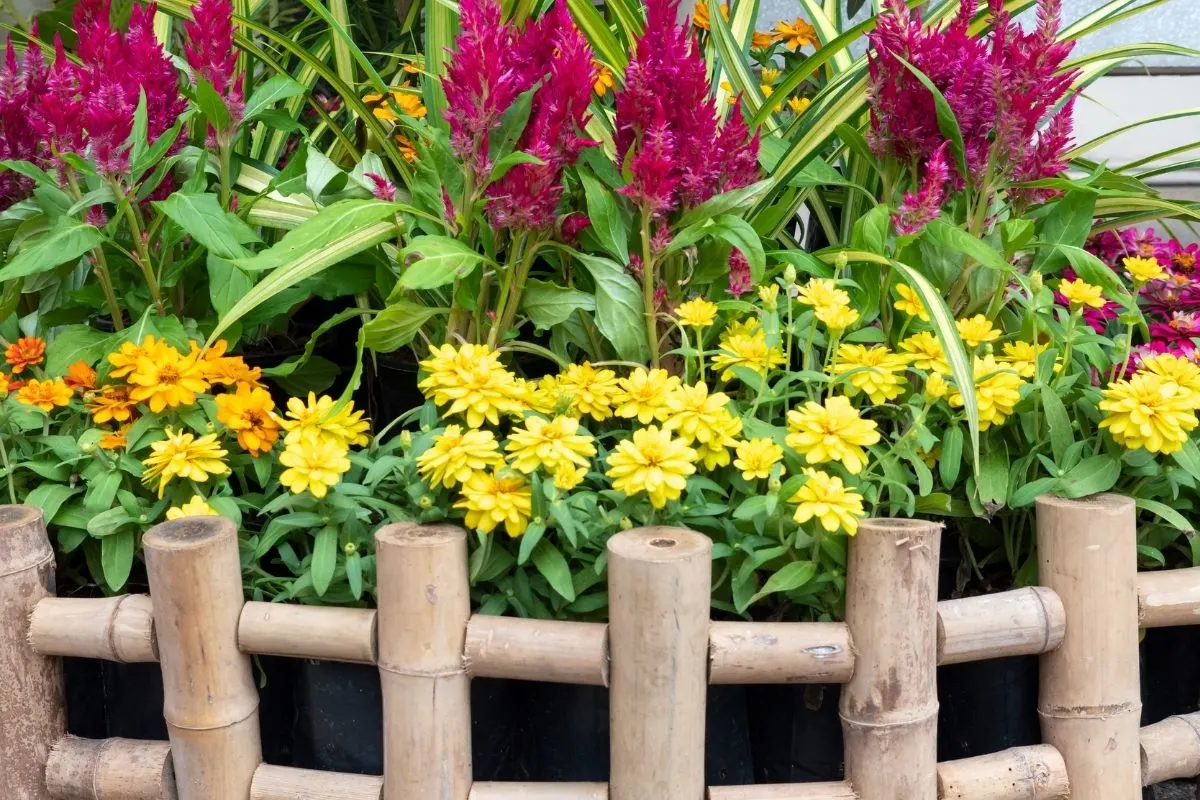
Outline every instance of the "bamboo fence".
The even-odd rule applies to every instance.
[[[466,533],[453,526],[388,525],[377,533],[378,611],[245,602],[242,597],[236,529],[222,518],[190,518],[158,525],[143,536],[151,595],[66,600],[52,596],[53,556],[38,508],[0,505],[0,798],[7,800],[717,800],[1049,800],[1136,800],[1143,785],[1200,774],[1200,714],[1177,716],[1139,730],[1138,628],[1200,624],[1200,568],[1138,575],[1134,501],[1104,495],[1080,501],[1042,497],[1037,516],[1041,586],[938,603],[935,583],[942,529],[934,522],[886,519],[866,520],[851,543],[845,623],[710,622],[711,544],[707,537],[684,529],[649,528],[618,534],[609,543],[610,623],[577,623],[490,617],[470,614]],[[474,782],[471,763],[469,682],[474,676],[609,686],[612,772],[608,784],[529,784]],[[703,763],[706,684],[841,682],[846,780],[827,783],[705,788]],[[251,653],[375,664],[380,670],[385,722],[384,777],[315,772],[263,764]],[[937,665],[1027,654],[1041,655],[1039,710],[1045,744],[941,764],[936,763]],[[60,656],[161,663],[170,743],[66,737]]]

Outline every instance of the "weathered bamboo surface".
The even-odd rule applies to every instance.
[[[250,800],[381,800],[383,793],[383,777],[326,772],[262,764],[255,772],[250,794]]]
[[[607,686],[609,669],[608,642],[608,626],[602,623],[574,622],[477,615],[472,616],[467,627],[465,647],[466,666],[473,677],[503,678],[586,685]]]
[[[158,662],[157,638],[155,634],[152,603],[149,595],[140,594],[98,598],[67,598],[47,597],[37,603],[29,623],[29,642],[35,652],[45,655],[102,659],[120,663]]]
[[[938,767],[938,800],[1064,800],[1071,794],[1065,762],[1057,750],[1049,744],[1014,748],[998,753],[941,763]]]
[[[1174,716],[1142,728],[1140,734],[1140,759],[1142,784],[1146,786],[1172,779],[1191,778],[1200,775],[1200,711],[1190,714]]]
[[[708,800],[861,800],[847,782],[824,782],[819,783],[785,784],[770,784],[743,786],[710,787],[708,791]]]
[[[1139,573],[1137,577],[1139,622],[1142,628],[1200,625],[1200,567]]]
[[[376,610],[296,605],[250,601],[245,603],[239,619],[238,636],[239,647],[244,653],[369,664],[375,664],[377,660],[376,633]]]
[[[1059,647],[1065,635],[1066,617],[1062,603],[1055,592],[1043,587],[1028,587],[1016,590],[955,600],[942,601],[938,605],[938,664],[952,664],[1018,655],[1041,654]]]
[[[854,670],[854,653],[847,624],[838,623],[712,622],[710,626],[710,683],[718,684],[846,683]]]
[[[525,783],[475,782],[471,790],[468,800],[608,800],[609,796],[608,785],[604,783]]]
[[[95,740],[66,736],[55,745],[46,763],[45,780],[48,791],[55,800],[176,800],[177,794],[170,744],[166,742],[129,740],[119,738]]]

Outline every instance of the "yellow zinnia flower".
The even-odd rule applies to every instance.
[[[72,389],[62,380],[57,378],[44,380],[32,379],[19,389],[16,396],[19,401],[27,405],[34,406],[47,413],[51,412],[55,407],[68,406],[73,396]]]
[[[1049,345],[1041,344],[1035,345],[1028,342],[1018,341],[1010,343],[1005,343],[1002,347],[1003,356],[997,360],[1012,367],[1022,378],[1032,379],[1036,374],[1038,356],[1047,349]]]
[[[652,426],[633,431],[632,438],[621,441],[609,455],[607,460],[609,468],[606,474],[612,481],[612,488],[631,496],[645,492],[654,508],[663,508],[668,501],[679,499],[686,485],[687,477],[695,472],[696,451],[689,447],[681,440],[672,436],[671,431]]]
[[[122,426],[118,430],[105,432],[98,442],[99,447],[105,450],[117,450],[126,449],[128,445],[127,437],[131,426],[127,424]]]
[[[731,459],[729,449],[737,445],[737,437],[742,433],[742,421],[727,410],[722,410],[709,425],[707,439],[703,441],[698,440],[694,443],[697,454],[697,463],[702,464],[705,469],[711,471],[729,464]]]
[[[900,342],[900,348],[909,354],[909,363],[916,368],[931,373],[948,374],[951,369],[939,339],[935,334],[925,331],[913,335]]]
[[[466,510],[465,520],[466,526],[484,533],[490,533],[503,524],[508,535],[513,538],[518,537],[526,531],[532,511],[532,497],[529,482],[523,477],[515,473],[505,471],[501,472],[477,472],[469,478],[462,488],[463,496],[454,506]]]
[[[988,430],[992,425],[1002,425],[1020,399],[1020,389],[1024,382],[1017,372],[996,360],[994,356],[975,357],[973,372],[975,384],[974,388],[979,417],[980,431]],[[961,392],[956,390],[949,395],[949,402],[953,407],[960,408],[964,405]]]
[[[721,373],[720,377],[722,381],[730,381],[736,376],[732,369],[738,365],[748,368],[764,377],[772,368],[783,364],[785,359],[782,350],[777,346],[768,346],[765,333],[761,328],[756,327],[753,333],[730,335],[728,328],[721,338],[717,354],[713,358],[713,368]]]
[[[443,414],[449,416],[463,413],[469,427],[478,428],[486,421],[498,426],[501,415],[519,416],[525,410],[520,398],[520,388],[514,376],[500,364],[499,355],[486,346],[466,344],[456,348],[452,343],[433,349],[429,358],[421,362],[421,369],[428,374],[417,386],[439,406],[450,406]]]
[[[868,346],[849,344],[843,344],[838,347],[834,361],[829,370],[832,376],[847,376],[847,393],[851,398],[861,392],[866,394],[874,405],[882,404],[900,395],[906,382],[903,373],[907,365],[907,358],[894,353],[885,346]]]
[[[1143,448],[1152,453],[1170,454],[1181,450],[1188,441],[1188,433],[1197,427],[1198,422],[1189,393],[1177,384],[1151,372],[1140,372],[1129,379],[1115,382],[1103,391],[1099,408],[1106,414],[1099,427],[1108,429],[1117,443],[1130,450]]]
[[[148,358],[156,360],[168,350],[174,352],[178,357],[178,352],[162,341],[156,340],[155,336],[146,336],[140,343],[136,343],[128,341],[123,343],[117,352],[109,354],[107,358],[112,367],[109,375],[113,378],[126,378],[135,371],[138,363],[142,358]]]
[[[950,393],[951,387],[942,373],[934,372],[927,377],[924,388],[923,395],[930,404],[945,397]]]
[[[752,50],[761,50],[770,47],[775,41],[775,37],[772,33],[753,31],[750,46]]]
[[[386,99],[384,94],[374,93],[368,94],[362,98],[364,104],[372,107],[372,114],[381,121],[388,122],[397,122],[399,117],[392,106],[392,101],[402,114],[415,118],[426,117],[427,111],[419,95],[411,91],[407,91],[401,88],[391,89]]]
[[[1122,261],[1125,269],[1137,285],[1162,278],[1165,274],[1165,270],[1156,258],[1134,257],[1127,257]]]
[[[846,396],[829,396],[823,405],[813,401],[807,402],[803,408],[790,410],[787,415],[788,433],[785,442],[811,465],[838,461],[852,474],[859,474],[868,462],[865,448],[875,444],[881,439],[875,421],[862,419]]]
[[[781,75],[781,70],[770,67],[764,67],[761,71],[761,78],[762,82],[770,84],[776,82]]]
[[[369,440],[366,434],[370,423],[362,419],[363,412],[353,410],[353,401],[347,401],[345,405],[338,407],[334,399],[326,395],[318,397],[311,391],[306,402],[296,398],[289,398],[285,418],[279,421],[282,428],[286,431],[285,445],[290,446],[302,438],[309,439],[327,438],[344,448],[366,445]]]
[[[85,408],[92,414],[94,422],[99,425],[112,421],[121,422],[127,422],[132,418],[134,404],[129,395],[129,389],[125,386],[105,386],[100,389],[98,393],[90,393],[85,400]]]
[[[815,307],[814,313],[817,319],[824,324],[832,331],[840,331],[844,330],[857,322],[860,316],[858,312],[848,306],[842,305],[824,305]]]
[[[692,385],[680,384],[668,395],[666,402],[669,412],[663,427],[676,432],[685,443],[690,444],[696,441],[706,442],[713,438],[716,429],[723,421],[730,398],[722,392],[710,393],[706,384],[699,382]]]
[[[718,309],[715,304],[700,297],[678,305],[675,311],[676,318],[681,325],[697,328],[702,328],[712,325],[715,320]]]
[[[775,27],[775,34],[778,40],[784,43],[789,49],[794,51],[808,45],[819,46],[819,40],[815,28],[805,19],[798,17],[791,22],[779,21]]]
[[[516,380],[520,395],[528,409],[537,413],[549,416],[554,415],[559,409],[561,399],[557,376],[547,375],[535,382],[520,378]]]
[[[623,393],[616,400],[616,415],[623,418],[637,418],[640,423],[645,424],[666,419],[669,413],[666,402],[669,395],[680,383],[678,378],[661,369],[647,369],[639,367],[628,376],[617,381]]]
[[[808,109],[811,105],[811,99],[807,97],[793,96],[788,101],[787,105],[792,112],[799,115]]]
[[[187,517],[210,516],[218,516],[217,512],[209,505],[203,497],[196,495],[191,498],[188,502],[180,506],[174,506],[168,509],[165,516],[167,520],[175,520]]]
[[[1070,305],[1071,309],[1076,310],[1084,307],[1103,308],[1106,302],[1103,296],[1103,291],[1101,287],[1089,284],[1081,279],[1077,279],[1073,281],[1061,280],[1058,285],[1058,292],[1066,298]]]
[[[529,475],[541,468],[552,474],[562,470],[571,470],[588,465],[591,457],[597,454],[593,438],[586,430],[581,430],[578,419],[566,416],[557,416],[550,420],[535,416],[525,418],[523,425],[516,427],[510,432],[505,450],[510,454],[512,468]]]
[[[503,465],[504,461],[493,433],[489,430],[464,430],[458,425],[449,425],[443,432],[433,437],[431,446],[417,457],[418,474],[432,487],[442,486],[448,488],[465,482],[474,473]]]
[[[144,355],[137,359],[133,372],[126,378],[131,386],[130,398],[136,402],[143,402],[156,414],[166,409],[194,405],[197,395],[205,393],[209,388],[204,369],[192,355],[183,356],[173,348],[164,346],[152,355]]]
[[[995,328],[985,315],[980,314],[973,317],[956,321],[956,327],[962,339],[968,348],[976,348],[985,343],[993,341],[1001,336],[1001,331]]]
[[[783,459],[783,449],[771,439],[759,437],[739,442],[736,446],[736,458],[733,462],[734,466],[742,472],[742,477],[747,481],[770,478],[771,469]]]
[[[611,90],[615,89],[615,80],[612,72],[608,66],[597,60],[593,60],[596,73],[593,89],[596,96],[602,98]]]
[[[847,292],[837,287],[836,282],[831,279],[812,278],[799,289],[797,300],[802,304],[815,307],[830,306],[849,306],[850,298]]]
[[[711,23],[708,6],[705,0],[698,0],[693,9],[693,17],[692,22],[695,27],[704,30],[710,30]],[[729,17],[729,8],[728,4],[719,4],[719,12],[724,20],[728,21]]]
[[[254,458],[271,450],[279,436],[280,424],[274,413],[274,402],[268,390],[243,383],[238,385],[236,392],[218,395],[215,399],[218,421],[236,434],[239,445]]]
[[[1200,366],[1185,358],[1169,353],[1163,353],[1143,358],[1138,372],[1151,373],[1176,384],[1187,393],[1189,400],[1194,408],[1200,408]]]
[[[584,466],[572,468],[561,468],[554,472],[553,477],[553,483],[555,487],[561,490],[568,491],[578,486],[586,477],[588,473],[588,468]]]
[[[612,416],[614,405],[621,391],[616,375],[611,369],[595,369],[588,361],[581,364],[571,364],[558,378],[557,383],[561,397],[568,399],[571,412],[590,416],[597,421],[602,421]]]
[[[851,488],[845,486],[840,478],[812,468],[805,468],[804,473],[809,478],[788,501],[797,505],[794,515],[795,520],[799,525],[815,518],[825,531],[832,533],[841,530],[852,536],[857,532],[858,522],[865,514],[862,496]]]
[[[181,430],[177,432],[170,428],[165,428],[166,439],[151,443],[151,453],[142,463],[146,468],[142,477],[143,482],[150,484],[156,476],[159,480],[157,492],[160,499],[169,481],[176,478],[198,482],[206,482],[210,476],[229,474],[229,469],[223,460],[228,452],[219,445],[216,434],[208,434],[197,438],[192,433]]]
[[[776,283],[764,286],[760,286],[758,290],[758,295],[762,303],[765,310],[769,312],[775,312],[777,309],[779,287]]]
[[[905,284],[896,284],[896,291],[900,299],[894,302],[894,307],[901,312],[925,322],[929,322],[931,318],[920,297],[915,290]]]
[[[328,436],[321,436],[316,438],[302,437],[288,444],[279,457],[279,464],[287,468],[279,477],[280,484],[296,495],[307,491],[317,499],[325,498],[328,490],[339,483],[342,475],[350,469],[351,464],[348,458],[348,449],[344,441]]]

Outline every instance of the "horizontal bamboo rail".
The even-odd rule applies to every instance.
[[[379,611],[245,602],[241,595],[235,529],[225,520],[192,518],[157,526],[144,536],[152,596],[60,600],[48,592],[51,554],[37,509],[0,506],[0,761],[9,800],[602,800],[1005,800],[1132,799],[1140,785],[1200,773],[1200,713],[1138,728],[1137,628],[1200,623],[1200,569],[1135,575],[1133,502],[1108,496],[1083,501],[1038,499],[1038,532],[1043,586],[935,603],[939,526],[915,520],[865,520],[850,548],[846,623],[713,622],[709,619],[710,541],[688,530],[653,528],[619,534],[609,541],[610,623],[573,623],[470,615],[465,532],[452,526],[392,525],[377,532]],[[468,682],[475,676],[610,686],[612,773],[608,784],[510,784],[472,781]],[[847,781],[783,786],[703,787],[704,685],[796,682],[843,683],[841,713],[846,743]],[[316,772],[262,764],[249,653],[377,664],[383,689],[385,775],[378,777]],[[1035,653],[1043,658],[1039,707],[1046,744],[936,765],[937,665]],[[88,741],[64,736],[58,655],[162,664],[170,742]]]

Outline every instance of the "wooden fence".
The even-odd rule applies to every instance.
[[[158,525],[143,537],[152,595],[63,600],[52,595],[53,555],[37,508],[0,505],[0,780],[5,800],[620,800],[1053,800],[1136,800],[1142,785],[1200,773],[1200,713],[1176,717],[1139,730],[1138,628],[1200,623],[1200,569],[1136,574],[1134,503],[1125,497],[1103,496],[1080,502],[1044,497],[1037,503],[1041,586],[939,603],[936,598],[941,527],[928,521],[866,520],[851,543],[846,623],[710,622],[710,540],[689,530],[653,527],[619,534],[609,541],[609,624],[490,618],[469,613],[466,532],[451,526],[388,525],[377,533],[379,611],[244,602],[235,526],[219,518],[190,518]],[[469,681],[476,676],[599,685],[610,687],[611,771],[609,784],[526,784],[472,781]],[[250,653],[378,664],[382,686],[386,775],[374,778],[263,765]],[[705,788],[703,767],[706,684],[841,682],[846,781],[827,783]],[[936,764],[937,665],[1041,653],[1040,713],[1045,744]],[[169,743],[65,737],[60,655],[162,664]]]

